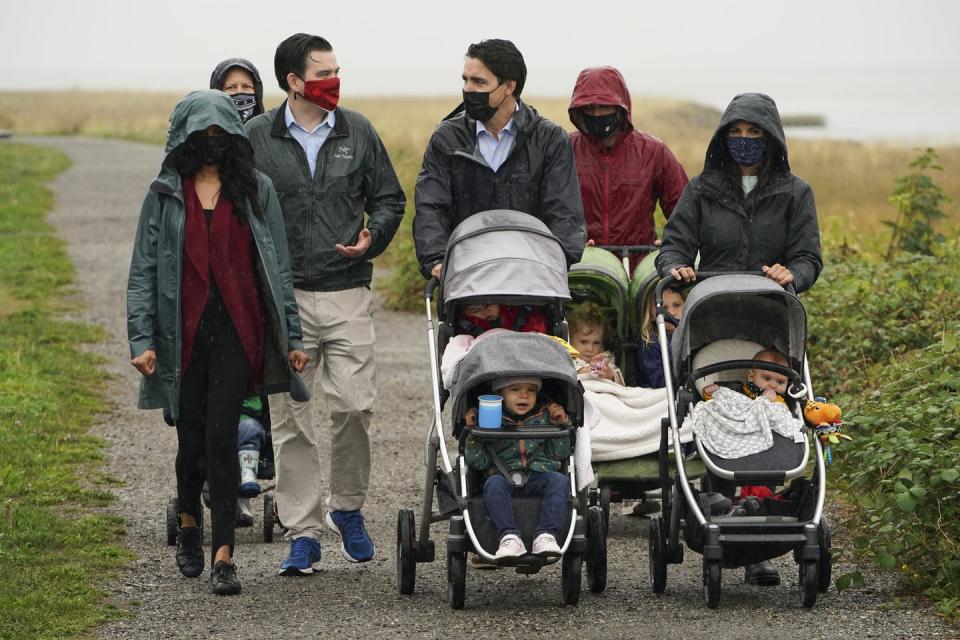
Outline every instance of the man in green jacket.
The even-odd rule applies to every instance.
[[[311,574],[320,563],[320,534],[324,522],[341,537],[341,553],[353,563],[373,560],[375,551],[360,513],[367,493],[371,458],[369,430],[376,393],[371,283],[372,259],[383,252],[399,227],[406,201],[384,146],[372,125],[361,114],[337,106],[339,95],[339,66],[330,42],[320,37],[299,33],[284,40],[275,51],[275,72],[279,85],[289,96],[281,106],[250,120],[245,127],[255,151],[256,166],[273,179],[284,215],[295,293],[302,320],[305,346],[311,362],[302,374],[308,389],[314,386],[317,370],[332,422],[329,491],[325,506],[321,499],[319,434],[315,428],[312,404],[288,398],[272,405],[272,427],[277,477],[276,493],[280,519],[289,530],[290,554],[281,565],[281,575]]]

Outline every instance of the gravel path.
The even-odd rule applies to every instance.
[[[466,610],[454,612],[446,606],[442,525],[434,525],[439,561],[419,566],[415,596],[401,597],[395,587],[394,541],[397,508],[418,505],[423,477],[423,435],[430,410],[423,316],[377,310],[380,399],[373,426],[374,472],[366,516],[379,556],[363,566],[349,564],[336,552],[333,534],[324,539],[324,570],[317,576],[299,579],[279,578],[275,572],[288,547],[282,542],[262,543],[259,526],[238,531],[237,559],[244,588],[241,596],[219,599],[208,594],[206,581],[181,578],[174,564],[172,548],[165,545],[164,508],[174,491],[175,432],[163,424],[159,413],[135,409],[137,374],[127,362],[124,293],[131,244],[142,197],[163,158],[160,147],[125,142],[71,138],[20,138],[27,142],[55,146],[71,156],[73,166],[52,184],[58,203],[50,218],[68,242],[86,310],[80,319],[105,326],[110,340],[95,348],[109,360],[104,367],[115,408],[95,430],[110,443],[105,471],[123,481],[112,509],[128,521],[127,544],[138,558],[106,589],[118,604],[129,608],[129,617],[99,630],[102,638],[259,637],[452,637],[468,634],[481,637],[551,636],[555,638],[654,637],[665,639],[793,637],[798,638],[956,638],[959,632],[943,624],[927,606],[911,601],[895,604],[891,578],[870,573],[866,590],[823,594],[812,612],[800,608],[795,567],[788,557],[777,561],[785,582],[775,589],[744,586],[741,571],[726,571],[720,609],[711,612],[702,605],[699,556],[688,551],[684,565],[670,567],[667,594],[654,597],[647,583],[646,520],[614,515],[611,519],[609,583],[605,594],[591,596],[585,587],[578,608],[560,606],[560,573],[557,565],[529,578],[507,571],[468,571]],[[835,532],[836,543],[843,544],[843,532]],[[835,576],[853,568],[840,565]]]

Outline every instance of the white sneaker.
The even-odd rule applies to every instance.
[[[533,542],[533,554],[540,557],[557,557],[562,555],[561,549],[558,544],[554,536],[548,533],[542,533]]]
[[[495,555],[495,559],[516,558],[525,555],[527,551],[521,539],[517,535],[509,534],[503,537],[500,541],[498,549]]]

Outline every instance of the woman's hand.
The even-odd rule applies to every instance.
[[[288,353],[288,362],[295,372],[301,373],[311,358],[304,352],[299,350],[290,350]]]
[[[131,359],[131,363],[143,376],[150,376],[155,372],[156,366],[156,352],[152,349],[147,349],[140,355]]]
[[[794,281],[793,273],[786,267],[777,263],[772,266],[763,266],[762,270],[766,277],[775,281],[779,285],[784,286]]]
[[[670,274],[677,280],[682,280],[686,282],[691,282],[696,280],[696,273],[693,268],[686,266],[671,269]]]

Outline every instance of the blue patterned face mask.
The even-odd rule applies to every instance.
[[[765,148],[765,138],[731,137],[727,137],[727,147],[731,156],[736,163],[741,166],[752,166],[761,162]]]

